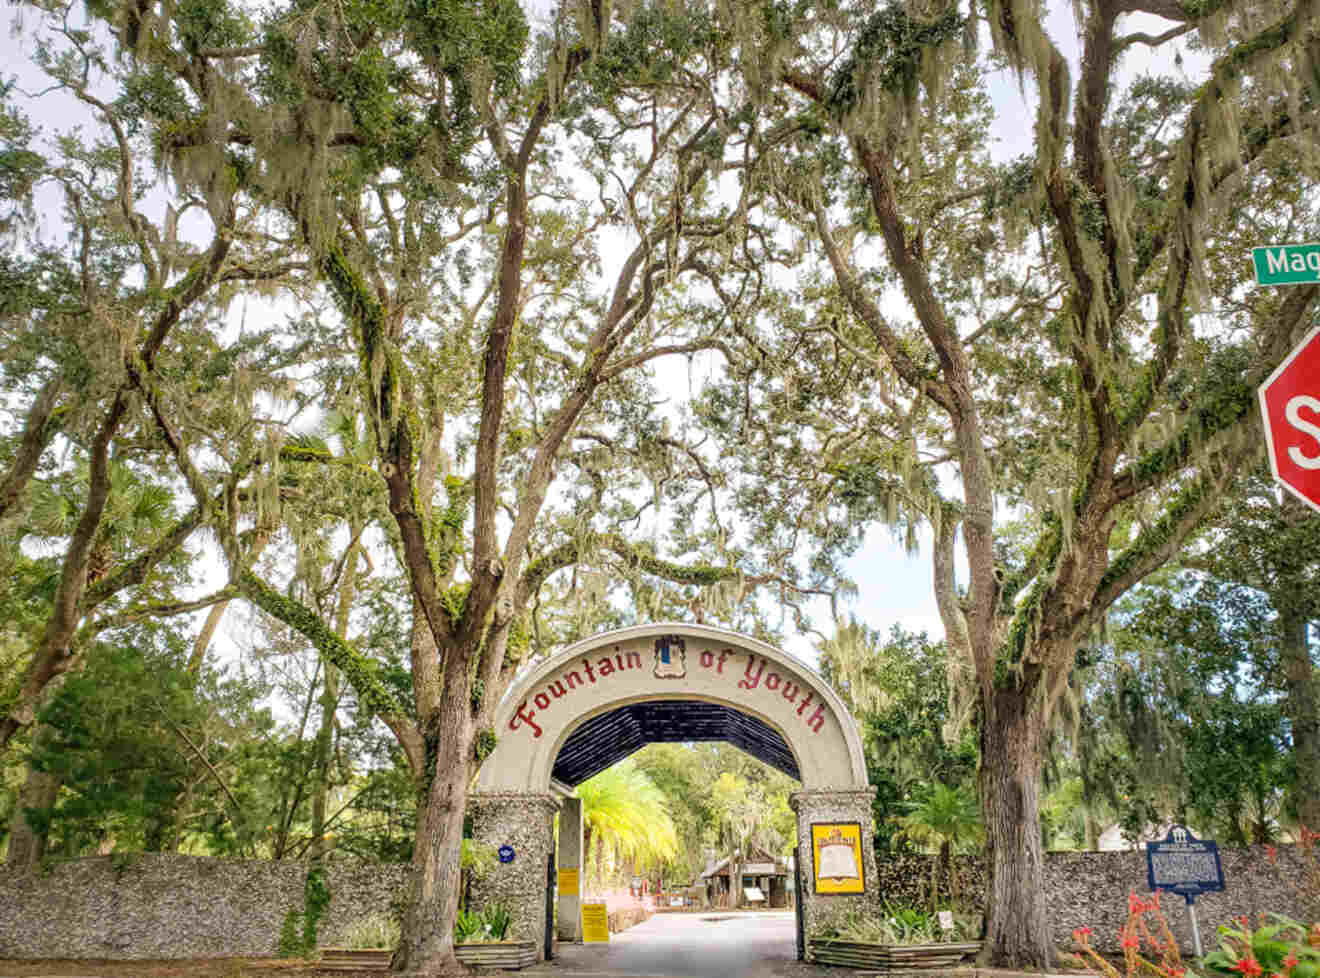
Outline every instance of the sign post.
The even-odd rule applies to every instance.
[[[1276,480],[1314,509],[1320,511],[1320,326],[1312,330],[1260,387],[1258,391],[1271,467]]]
[[[1195,907],[1195,897],[1203,893],[1225,890],[1223,873],[1216,842],[1196,839],[1185,826],[1174,825],[1162,841],[1147,842],[1148,883],[1151,891],[1164,890],[1183,895],[1187,903],[1192,924],[1195,953],[1198,958],[1204,956]]]

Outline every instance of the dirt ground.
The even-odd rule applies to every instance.
[[[388,973],[376,970],[362,971],[324,970],[312,964],[262,958],[227,958],[223,959],[191,959],[160,961],[111,961],[92,959],[63,960],[59,959],[25,960],[0,959],[0,978],[388,978]],[[774,968],[767,968],[766,978],[819,978],[824,969],[800,962],[773,962]],[[483,972],[480,978],[515,978],[515,972]]]
[[[57,959],[24,960],[0,959],[0,978],[383,978],[380,971],[330,971],[302,961],[265,958],[222,958],[145,961],[111,961],[92,959],[61,960]]]
[[[29,960],[0,959],[0,978],[387,978],[387,972],[327,970],[310,963],[267,958],[226,958],[222,959],[191,959],[148,961],[113,961],[93,959],[51,959]],[[779,961],[766,968],[766,978],[819,978],[823,974],[838,971],[800,962]],[[516,978],[516,972],[483,972],[481,978]],[[554,967],[542,964],[540,968]]]

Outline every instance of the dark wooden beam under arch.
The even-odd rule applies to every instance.
[[[575,786],[632,754],[648,743],[665,742],[728,742],[754,757],[800,781],[801,775],[794,757],[783,737],[774,729],[759,719],[724,705],[701,701],[662,700],[628,704],[587,720],[568,737],[555,760],[551,776],[569,786]]]

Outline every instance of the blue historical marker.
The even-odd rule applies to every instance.
[[[1222,891],[1226,888],[1216,841],[1196,839],[1185,826],[1174,825],[1163,841],[1148,841],[1146,849],[1148,872],[1148,883],[1151,891],[1164,890],[1182,895],[1187,903],[1192,921],[1196,955],[1202,957],[1201,942],[1194,904],[1196,896],[1208,892]]]
[[[511,863],[515,857],[515,849],[511,846],[507,844],[500,846],[498,850],[498,858],[501,863]]]

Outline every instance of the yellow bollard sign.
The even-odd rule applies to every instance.
[[[604,903],[582,904],[581,908],[582,922],[582,933],[584,943],[599,942],[609,942],[609,934],[607,909]]]

